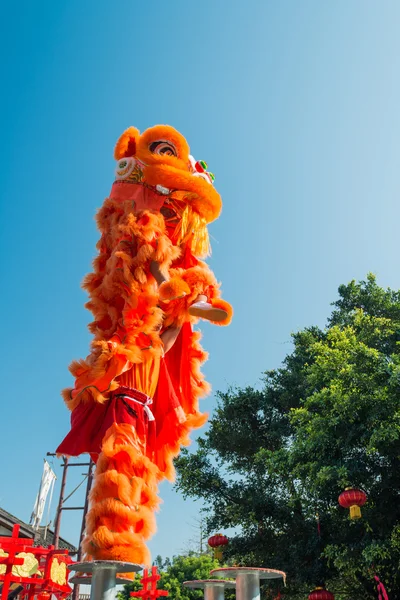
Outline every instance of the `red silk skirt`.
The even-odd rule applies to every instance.
[[[140,391],[121,387],[111,393],[109,400],[104,403],[88,402],[78,404],[71,414],[71,430],[57,448],[56,453],[67,456],[78,456],[85,453],[90,454],[95,463],[101,451],[102,441],[107,431],[113,423],[131,425],[139,438],[146,441],[146,447],[149,452],[154,447],[155,435],[155,421],[149,419],[149,411],[146,405],[148,397]]]

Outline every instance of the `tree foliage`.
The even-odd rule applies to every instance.
[[[250,388],[229,390],[218,394],[218,405],[206,434],[200,439],[196,453],[183,453],[177,461],[178,487],[184,495],[203,500],[210,532],[237,528],[228,550],[232,560],[248,565],[273,567],[287,571],[289,586],[286,594],[300,598],[315,585],[325,581],[339,599],[349,597],[363,599],[376,597],[373,576],[376,572],[388,589],[391,600],[400,598],[400,292],[380,288],[372,274],[364,281],[341,286],[326,328],[310,327],[293,335],[293,349],[280,368],[265,373],[261,390]],[[337,496],[348,486],[361,487],[368,495],[368,502],[363,509],[363,519],[350,522],[347,511],[338,505]]]

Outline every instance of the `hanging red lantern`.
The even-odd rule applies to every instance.
[[[339,495],[338,502],[342,507],[350,509],[350,519],[357,519],[361,518],[361,512],[360,507],[364,505],[367,500],[367,495],[361,490],[353,488],[346,488],[346,490]]]
[[[322,587],[317,587],[308,595],[308,600],[335,600],[334,594],[327,590]]]
[[[214,557],[219,560],[222,560],[223,554],[223,547],[227,545],[229,540],[225,535],[221,534],[217,534],[212,536],[208,539],[208,543],[211,548],[213,548],[214,553]]]

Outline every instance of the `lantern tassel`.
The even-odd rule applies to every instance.
[[[223,557],[223,552],[222,547],[218,547],[214,548],[214,558],[219,561],[222,561]]]
[[[350,507],[350,519],[354,520],[357,519],[361,518],[361,510],[359,506],[357,505],[353,505],[351,506]]]

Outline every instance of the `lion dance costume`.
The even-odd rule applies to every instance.
[[[88,558],[125,561],[148,565],[150,558],[146,542],[155,532],[155,512],[159,504],[158,485],[163,478],[174,480],[173,459],[177,456],[182,445],[188,445],[190,431],[204,424],[208,416],[199,411],[198,400],[210,390],[199,369],[206,356],[199,343],[200,335],[191,328],[200,316],[224,326],[229,323],[232,313],[230,305],[221,299],[219,286],[212,272],[202,259],[209,254],[207,224],[219,217],[222,205],[206,163],[194,161],[185,138],[170,126],[156,126],[141,133],[132,127],[123,133],[115,146],[116,178],[110,194],[97,214],[97,222],[101,235],[92,273],[85,277],[83,286],[90,296],[86,306],[95,316],[89,328],[94,337],[89,355],[85,360],[73,361],[70,370],[75,379],[74,388],[63,390],[63,396],[71,413],[71,430],[57,449],[58,455],[75,456],[88,452],[96,463],[96,472],[90,498],[83,549]],[[169,331],[175,332],[174,345],[164,354],[163,335]]]

